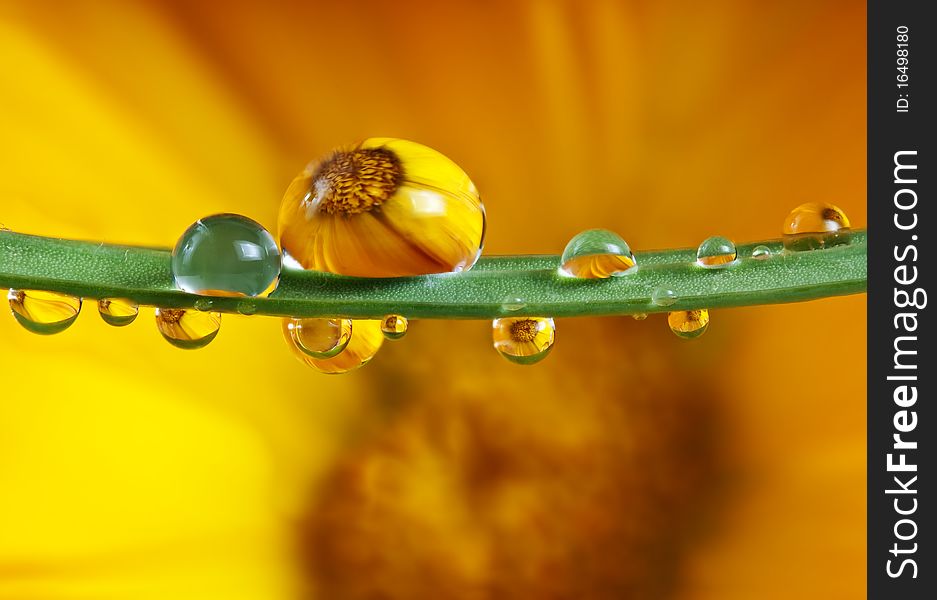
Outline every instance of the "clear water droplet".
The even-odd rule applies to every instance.
[[[173,276],[179,288],[190,293],[221,296],[258,296],[266,294],[273,290],[280,274],[281,264],[280,251],[272,235],[258,223],[244,216],[232,214],[219,214],[200,219],[188,228],[178,240],[173,250],[171,264]]]
[[[702,242],[698,248],[697,255],[697,263],[706,268],[723,268],[735,261],[737,257],[737,250],[735,244],[727,238],[720,236],[714,236],[708,238]]]
[[[103,298],[98,300],[98,311],[100,316],[107,324],[118,327],[126,326],[133,322],[137,317],[139,312],[139,305],[131,300],[116,298]]]
[[[81,308],[82,303],[81,298],[55,292],[40,290],[10,290],[7,294],[12,313],[20,325],[31,332],[43,335],[49,335],[61,332],[68,328],[76,320]]]
[[[615,233],[604,229],[593,229],[578,234],[572,238],[563,251],[559,272],[563,275],[587,279],[603,279],[624,274],[636,265],[635,258],[627,242]]]
[[[288,328],[287,323],[290,319],[284,319],[284,334],[291,350],[296,357],[305,364],[325,374],[339,374],[349,372],[367,364],[375,356],[385,339],[381,326],[382,320],[353,320],[351,338],[343,350],[329,358],[317,358],[310,355],[298,346]]]
[[[652,291],[651,299],[652,303],[658,306],[670,306],[677,302],[677,295],[675,291],[664,287],[658,287]]]
[[[206,346],[216,337],[220,329],[221,321],[221,314],[216,312],[201,312],[184,309],[168,308],[158,308],[155,313],[156,323],[159,331],[166,340],[172,345],[182,349],[198,349]]]
[[[403,337],[408,332],[408,318],[398,315],[387,315],[382,322],[382,331],[385,337],[389,340],[397,340]]]
[[[844,212],[838,207],[832,204],[812,202],[800,205],[791,212],[784,221],[782,231],[785,248],[791,251],[800,251],[821,249],[848,243],[848,238],[843,234],[850,229],[850,222]]]
[[[710,319],[708,309],[695,309],[697,310],[677,311],[668,313],[668,323],[672,332],[679,337],[685,339],[693,339],[702,335],[708,328]]]
[[[318,359],[326,359],[334,357],[346,349],[352,337],[353,331],[353,321],[349,319],[331,318],[288,318],[283,321],[284,334],[295,348],[306,355]]]
[[[512,362],[525,365],[533,364],[540,361],[548,355],[552,349],[555,341],[555,324],[553,318],[535,317],[506,317],[493,320],[492,326],[494,347],[503,357]]]
[[[522,298],[515,296],[510,296],[503,301],[501,307],[503,311],[508,312],[515,312],[521,310],[527,306],[526,302]]]
[[[771,251],[769,247],[764,245],[759,245],[752,249],[751,257],[754,259],[763,260],[771,257]]]
[[[637,321],[642,321],[647,319],[648,315],[645,313],[636,313],[632,315],[633,319]]]
[[[202,312],[211,310],[213,306],[213,301],[208,298],[199,298],[194,301],[194,308],[198,311]]]
[[[257,312],[258,308],[256,303],[250,300],[243,300],[237,303],[237,310],[239,314],[247,316],[253,315]]]

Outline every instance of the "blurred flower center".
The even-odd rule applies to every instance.
[[[532,319],[525,319],[514,322],[511,326],[510,332],[513,340],[517,342],[530,342],[534,340],[538,331],[538,324],[536,320]]]
[[[369,211],[391,198],[402,181],[403,173],[400,160],[395,153],[385,148],[365,148],[351,151],[343,151],[337,152],[322,164],[313,179],[312,188],[317,209],[331,215],[336,214],[351,215]]]

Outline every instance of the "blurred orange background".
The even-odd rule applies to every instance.
[[[417,322],[402,342],[388,343],[369,367],[345,376],[322,376],[292,359],[274,319],[226,316],[219,337],[201,352],[179,351],[159,338],[149,309],[128,329],[108,328],[88,304],[75,326],[55,337],[32,336],[10,318],[0,321],[0,599],[141,598],[671,598],[683,600],[863,597],[865,579],[865,297],[857,296],[799,304],[716,311],[708,334],[691,343],[670,334],[664,319],[560,319],[555,352],[535,367],[512,366],[492,351],[487,322]],[[802,201],[833,201],[865,227],[865,3],[861,2],[399,2],[15,2],[0,0],[0,222],[21,232],[168,247],[193,220],[216,211],[245,213],[275,231],[278,202],[291,179],[310,159],[369,135],[403,137],[433,146],[470,173],[486,201],[489,223],[485,254],[556,253],[579,230],[600,226],[619,232],[636,249],[690,246],[715,233],[742,241],[779,236],[783,216]]]

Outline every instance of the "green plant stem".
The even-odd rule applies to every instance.
[[[505,315],[572,316],[621,315],[794,302],[866,291],[866,231],[854,230],[841,238],[848,243],[820,250],[785,252],[781,240],[761,241],[738,246],[739,261],[722,269],[705,269],[695,264],[695,249],[664,250],[636,253],[638,267],[619,277],[603,280],[580,280],[557,275],[559,256],[531,255],[481,258],[472,271],[392,279],[361,279],[309,271],[284,269],[277,289],[267,298],[211,298],[211,310],[281,316],[378,318],[387,314],[401,314],[410,318],[487,319]],[[115,245],[0,232],[0,288],[49,290],[89,298],[125,298],[143,305],[179,308],[192,308],[201,297],[174,289],[169,250]],[[658,287],[673,290],[679,299],[669,307],[652,304],[651,294]],[[773,253],[766,259],[750,259],[753,247],[767,245]],[[515,297],[523,301],[523,307],[512,311],[504,304]]]

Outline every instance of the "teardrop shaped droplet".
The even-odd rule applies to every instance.
[[[12,313],[19,324],[29,331],[41,335],[50,335],[64,331],[76,320],[81,308],[82,303],[81,298],[54,292],[42,290],[11,290],[7,294]]]
[[[353,335],[353,321],[349,319],[333,318],[288,318],[283,321],[284,334],[295,348],[304,354],[317,359],[326,359],[334,357],[346,349]]]
[[[284,333],[291,351],[302,362],[325,374],[342,374],[359,368],[371,361],[380,348],[385,338],[381,328],[382,320],[353,320],[352,334],[343,351],[330,358],[316,358],[308,354],[298,347],[287,327],[286,322],[291,319],[285,319],[284,324]]]
[[[528,365],[538,362],[547,356],[553,348],[555,337],[555,324],[553,318],[535,317],[505,317],[492,320],[494,348],[506,359],[517,364]]]
[[[848,243],[848,238],[843,234],[849,230],[850,226],[849,220],[843,211],[833,204],[812,202],[803,204],[794,209],[787,217],[784,222],[782,231],[785,248],[791,251],[801,251],[821,249]]]
[[[651,299],[652,303],[658,306],[670,306],[677,302],[677,295],[675,291],[664,287],[659,287],[652,291]]]
[[[735,244],[727,238],[720,236],[714,236],[708,238],[702,242],[698,248],[697,255],[697,263],[706,268],[721,268],[725,267],[737,259],[737,250]]]
[[[752,249],[751,257],[754,259],[763,260],[771,257],[771,251],[769,247],[764,245],[759,245]]]
[[[408,318],[398,315],[387,315],[382,322],[382,331],[385,337],[389,340],[397,340],[401,338],[407,333],[408,327]]]
[[[584,279],[602,279],[621,275],[636,265],[635,258],[627,242],[615,233],[604,229],[594,229],[582,232],[573,237],[563,251],[559,272],[564,275]]]
[[[184,309],[168,308],[159,308],[154,312],[158,329],[165,339],[172,345],[182,349],[198,349],[206,346],[216,337],[220,329],[221,321],[221,314],[217,312],[201,312]]]
[[[126,326],[133,322],[137,317],[139,312],[139,305],[132,301],[126,299],[116,298],[103,298],[98,300],[98,311],[100,316],[107,324],[118,327]]]
[[[668,313],[668,323],[673,333],[679,337],[685,339],[693,339],[702,335],[708,328],[710,319],[708,309],[695,309],[697,310],[677,311]]]

